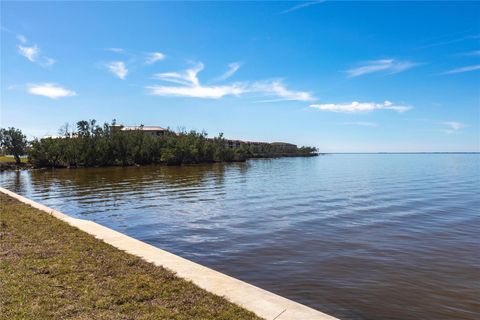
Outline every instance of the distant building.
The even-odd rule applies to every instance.
[[[239,148],[243,146],[248,148],[251,152],[264,152],[270,148],[274,147],[276,153],[293,153],[297,151],[297,145],[283,142],[275,142],[271,143],[254,141],[247,141],[232,139],[224,139],[224,143],[225,147],[231,149],[235,149]],[[162,127],[156,126],[126,126],[119,124],[115,125],[111,125],[110,127],[112,131],[141,131],[149,134],[153,136],[163,137],[170,131],[167,129]],[[208,138],[209,140],[213,140],[213,138]]]
[[[277,149],[277,150],[285,153],[289,153],[296,152],[297,150],[297,145],[289,143],[281,142],[274,142],[270,144],[273,146]]]
[[[242,141],[238,140],[233,140],[225,139],[225,147],[228,148],[234,149],[235,148],[240,148]]]
[[[56,139],[63,138],[62,136],[52,135],[46,135],[42,137],[41,136],[40,140],[45,139]]]
[[[115,125],[111,125],[110,128],[114,131],[141,131],[149,134],[155,136],[163,137],[168,131],[168,129],[162,127],[156,126],[133,126]]]

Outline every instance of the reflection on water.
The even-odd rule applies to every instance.
[[[333,155],[314,158],[291,158],[271,160],[254,160],[238,164],[221,164],[175,167],[151,166],[146,167],[45,170],[2,173],[0,177],[2,186],[71,215],[95,221],[167,250],[336,316],[351,319],[475,319],[480,317],[480,238],[478,234],[480,223],[480,154],[436,154],[432,155]]]

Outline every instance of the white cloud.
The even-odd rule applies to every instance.
[[[155,85],[147,87],[151,92],[151,94],[161,96],[178,96],[202,98],[218,99],[228,95],[239,95],[245,92],[246,90],[243,84],[237,83],[231,85],[215,86],[205,86],[201,85],[197,75],[204,67],[203,63],[198,63],[193,67],[182,72],[177,72],[159,73],[154,75],[154,78],[159,80],[182,85],[180,86],[173,86]]]
[[[17,38],[20,42],[25,44],[28,40],[27,39],[24,35],[18,34],[17,34],[16,38],[17,36]]]
[[[216,86],[196,86],[186,87],[172,86],[160,86],[156,85],[148,87],[147,88],[151,90],[151,94],[161,96],[179,96],[188,97],[203,98],[218,99],[228,95],[235,95],[237,96],[245,92],[244,87],[240,84],[232,84],[234,85]]]
[[[50,67],[56,63],[56,60],[45,56],[43,58],[42,56],[42,61],[40,63],[41,66],[46,67]]]
[[[30,47],[26,46],[18,45],[18,50],[19,54],[20,54],[32,62],[35,62],[38,56],[40,50],[39,49],[37,45],[31,46]]]
[[[466,127],[466,125],[459,122],[453,121],[448,121],[440,123],[448,127],[444,131],[445,133],[450,134]]]
[[[229,67],[227,71],[215,80],[220,81],[222,81],[227,79],[234,75],[240,68],[241,67],[241,63],[237,62],[233,62],[228,65],[228,67]]]
[[[347,125],[354,125],[358,126],[373,127],[378,127],[378,125],[377,123],[369,122],[364,122],[361,121],[357,122],[345,122],[342,124]]]
[[[181,72],[176,72],[158,73],[154,75],[154,78],[160,80],[173,83],[180,84],[187,86],[199,86],[198,73],[202,71],[204,67],[203,63],[198,63],[190,69],[187,69]]]
[[[474,71],[479,70],[480,70],[480,64],[476,65],[468,66],[458,68],[442,73],[444,75],[461,73]]]
[[[314,1],[311,1],[296,5],[288,9],[281,12],[280,13],[280,14],[284,14],[288,13],[304,8],[314,5],[322,3],[326,1],[327,0],[318,0]]]
[[[56,84],[52,83],[42,83],[40,84],[32,84],[28,86],[28,92],[33,95],[38,95],[47,97],[52,99],[56,99],[64,97],[75,96],[77,95],[75,91],[69,90],[62,87]]]
[[[398,61],[394,59],[382,59],[378,60],[368,61],[363,65],[359,67],[351,69],[346,71],[349,77],[355,77],[371,73],[384,71],[385,72],[394,73],[398,73],[404,71],[413,67],[418,64],[408,61]]]
[[[110,72],[111,72],[115,75],[120,79],[122,80],[126,79],[127,73],[128,75],[128,70],[126,67],[124,62],[119,61],[115,61],[107,64],[106,66]]]
[[[480,56],[480,50],[475,50],[477,51],[472,51],[463,53],[460,55],[467,56]]]
[[[122,48],[107,48],[106,50],[116,53],[120,53],[124,52],[124,49]]]
[[[474,34],[472,35],[467,35],[460,38],[456,38],[442,41],[440,42],[432,43],[419,47],[419,49],[431,48],[432,47],[441,46],[459,42],[462,42],[468,40],[473,40],[478,39],[480,38],[480,34]]]
[[[40,55],[40,48],[36,45],[23,45],[19,44],[17,47],[19,54],[23,56],[31,62],[37,63],[39,65],[43,67],[51,67],[57,61],[49,57]],[[20,34],[17,34],[16,37],[22,44],[25,44],[29,41],[26,37]]]
[[[287,89],[283,83],[279,80],[275,80],[271,81],[255,82],[250,88],[250,92],[257,92],[277,97],[281,100],[311,101],[315,99],[310,92],[302,91],[294,91]]]
[[[153,52],[149,54],[146,60],[147,65],[148,64],[153,64],[157,62],[158,61],[165,59],[165,55],[163,53],[159,52]]]
[[[383,103],[361,102],[354,101],[350,103],[340,104],[329,103],[331,104],[313,104],[309,107],[324,111],[338,112],[345,113],[350,113],[367,112],[376,110],[380,109],[391,110],[401,113],[409,110],[413,107],[402,105],[396,105],[389,101],[384,101]]]
[[[214,86],[201,84],[198,78],[198,73],[204,69],[204,66],[201,62],[191,68],[181,72],[174,72],[160,73],[153,75],[154,79],[179,85],[175,86],[155,85],[147,87],[153,95],[166,96],[179,96],[217,99],[231,95],[237,96],[249,93],[259,93],[277,97],[281,100],[295,100],[306,101],[314,99],[309,92],[305,92],[288,90],[280,80],[249,83],[250,82],[237,82],[227,85]]]

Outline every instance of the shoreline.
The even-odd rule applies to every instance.
[[[335,318],[316,310],[244,282],[170,253],[90,221],[81,219],[76,219],[0,187],[0,197],[9,197],[23,203],[16,203],[13,207],[20,208],[25,207],[37,213],[32,214],[41,222],[49,224],[47,220],[57,225],[62,224],[67,228],[74,230],[66,233],[74,232],[82,234],[81,238],[93,236],[97,239],[78,239],[67,241],[61,238],[61,243],[66,244],[65,250],[69,250],[70,246],[81,245],[86,241],[94,241],[101,242],[103,246],[107,246],[119,254],[118,249],[125,255],[129,254],[140,258],[144,263],[168,270],[181,279],[185,280],[213,295],[225,298],[224,304],[233,303],[236,312],[227,311],[226,316],[202,316],[203,319],[258,319],[250,314],[253,313],[265,319],[287,320],[302,319],[335,319]],[[47,249],[41,246],[39,254],[45,255],[47,250],[51,248],[51,243]],[[54,231],[50,230],[47,237],[45,232],[41,234],[48,239],[54,236]],[[97,253],[94,249],[89,252],[89,257],[94,257]],[[50,217],[38,215],[38,210],[50,215]],[[2,216],[2,228],[8,227],[8,223],[4,223]],[[186,315],[186,319],[193,319],[199,317]],[[64,286],[59,280],[54,278],[56,284]],[[53,276],[50,271],[46,269],[48,275]],[[239,306],[249,311],[242,311],[238,306]],[[119,265],[119,261],[115,261],[114,265]],[[111,263],[112,259],[106,259]]]
[[[290,158],[297,158],[295,157],[307,158],[325,155],[327,155],[323,153],[316,153],[312,154],[296,155],[291,155],[287,154],[275,156],[265,156],[251,157],[243,160],[231,161],[215,161],[209,162],[187,163],[174,164],[162,163],[139,164],[123,165],[92,166],[55,166],[35,166],[28,162],[23,162],[19,165],[13,162],[0,162],[0,172],[9,171],[32,170],[60,169],[68,169],[91,168],[98,168],[121,167],[139,167],[155,165],[162,166],[174,167],[196,165],[215,164],[238,163],[244,163],[249,160],[269,159]]]

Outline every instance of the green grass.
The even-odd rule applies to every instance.
[[[0,319],[254,319],[259,319],[254,314],[175,276],[172,272],[144,261],[134,256],[119,250],[45,213],[0,193]]]
[[[0,163],[4,162],[5,163],[15,163],[15,160],[13,156],[0,156]],[[28,159],[25,157],[21,157],[23,158],[20,158],[22,163],[27,163]]]

